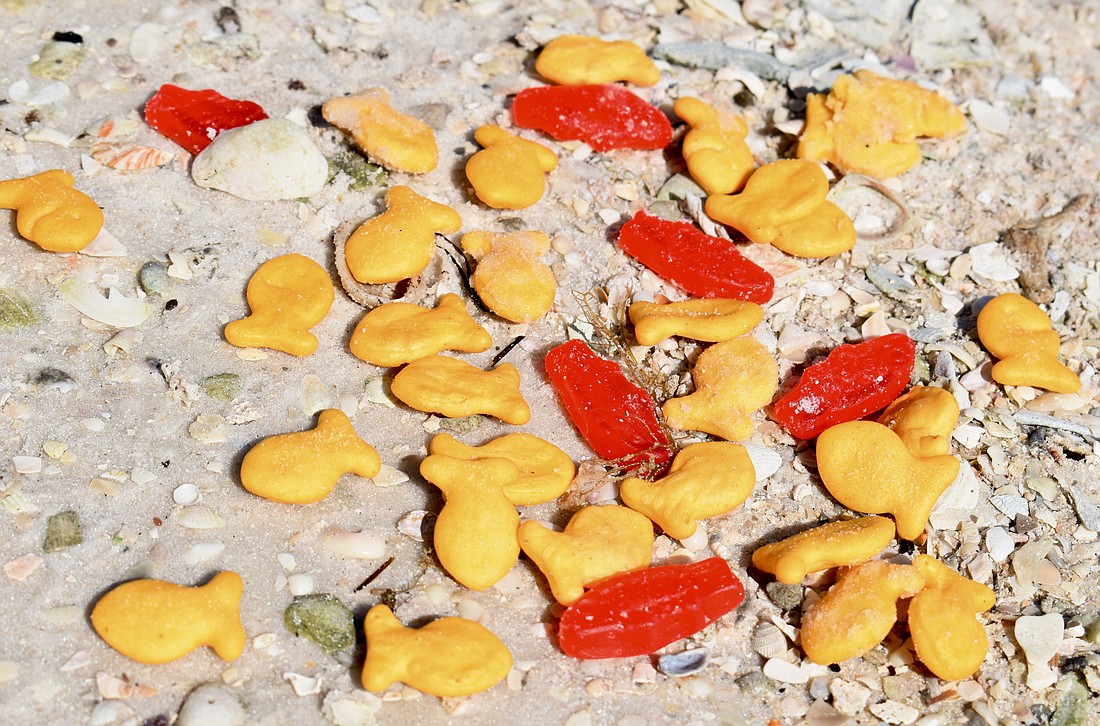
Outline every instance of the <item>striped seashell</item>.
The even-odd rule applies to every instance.
[[[788,645],[787,637],[783,633],[774,623],[767,620],[760,620],[754,629],[751,640],[751,648],[765,658],[771,658],[782,655],[787,651]]]
[[[121,144],[99,143],[92,147],[91,156],[97,163],[122,171],[133,171],[162,166],[171,162],[175,155],[152,147],[134,144]]]

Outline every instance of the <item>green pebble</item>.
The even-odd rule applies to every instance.
[[[346,174],[350,179],[349,189],[356,191],[361,191],[368,188],[384,184],[387,177],[383,168],[369,162],[359,154],[351,152],[341,152],[329,158],[330,180],[339,172]]]
[[[675,174],[667,180],[657,192],[657,199],[663,201],[681,201],[692,195],[705,198],[707,195],[704,189],[695,182],[691,177],[681,174]]]
[[[46,553],[50,553],[76,546],[83,542],[83,536],[78,514],[70,510],[53,515],[48,518],[42,550]]]
[[[54,41],[46,44],[39,53],[39,59],[29,66],[29,72],[36,77],[54,80],[61,80],[72,74],[81,64],[84,58],[84,54],[80,44],[75,43]]]
[[[1080,678],[1074,674],[1068,674],[1059,679],[1057,689],[1058,699],[1056,708],[1050,720],[1050,726],[1079,726],[1089,722],[1089,691],[1081,682]]]
[[[240,376],[232,373],[222,373],[209,376],[203,379],[201,383],[203,389],[208,396],[222,402],[228,402],[237,396],[241,388]]]
[[[10,288],[0,288],[0,330],[13,330],[37,324],[42,320],[41,314],[33,304],[17,290]]]
[[[149,261],[144,264],[139,272],[139,283],[145,293],[150,296],[164,295],[172,286],[172,282],[167,273],[167,265],[157,261]]]
[[[284,613],[284,624],[288,630],[317,644],[328,654],[353,646],[355,642],[355,633],[353,616],[347,605],[331,594],[311,594],[295,597]]]
[[[803,589],[801,585],[790,585],[776,581],[768,583],[765,587],[766,593],[773,603],[785,611],[793,610],[801,605],[803,598]]]
[[[441,418],[439,423],[441,430],[457,435],[462,435],[470,433],[477,430],[490,421],[488,416],[480,414],[473,414],[475,415],[457,418]]]

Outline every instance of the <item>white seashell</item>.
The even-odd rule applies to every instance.
[[[419,542],[423,541],[422,529],[424,518],[430,513],[425,510],[413,510],[405,515],[398,523],[397,528],[403,534]]]
[[[119,241],[117,237],[105,228],[101,228],[100,232],[97,235],[88,245],[79,251],[80,254],[91,257],[123,257],[127,254],[128,250],[124,244]]]
[[[304,377],[302,384],[301,404],[304,411],[309,415],[313,415],[323,410],[332,408],[333,402],[332,396],[327,387],[319,377],[313,374],[309,374]]]
[[[351,532],[335,527],[329,529],[325,534],[322,541],[324,548],[328,551],[338,556],[349,559],[378,559],[385,555],[385,540],[381,534],[371,531]]]
[[[751,443],[742,443],[754,466],[756,481],[762,481],[767,479],[777,472],[782,465],[783,461],[781,455],[773,449],[762,445]]]
[[[247,722],[245,708],[236,694],[222,685],[207,682],[193,689],[182,704],[176,726],[242,726]]]
[[[300,697],[319,693],[322,679],[320,677],[316,678],[312,678],[304,675],[292,672],[286,672],[282,676],[289,681],[296,694]]]
[[[95,677],[98,690],[102,698],[107,699],[122,700],[131,697],[134,693],[134,686],[129,682],[117,677],[103,672],[98,672]]]
[[[821,342],[821,337],[816,333],[804,329],[796,325],[788,324],[783,329],[778,338],[777,347],[781,356],[792,361],[800,362],[805,360],[808,350],[815,345]]]
[[[290,593],[295,596],[301,596],[311,594],[314,589],[314,578],[308,574],[301,573],[290,575],[287,579],[287,586]]]
[[[456,608],[460,617],[476,622],[482,622],[485,618],[487,611],[481,604],[469,598],[464,598],[457,603]]]
[[[702,522],[698,522],[695,531],[688,537],[679,540],[681,545],[687,550],[694,552],[698,551],[707,546],[709,539],[706,528]]]
[[[362,400],[371,403],[382,405],[388,408],[395,408],[396,404],[392,398],[387,394],[383,379],[380,376],[366,380]]]
[[[90,652],[86,650],[78,650],[58,669],[63,672],[71,672],[91,664],[93,659]]]
[[[810,280],[803,285],[803,290],[809,295],[821,297],[829,297],[835,293],[840,289],[833,283],[822,280]]]
[[[767,620],[760,620],[754,629],[751,641],[751,648],[765,658],[773,658],[786,653],[788,646],[787,638],[775,624]]]
[[[890,334],[892,331],[886,321],[886,316],[881,310],[871,315],[861,326],[861,333],[865,341]]]
[[[382,487],[389,487],[398,485],[410,481],[409,476],[403,472],[388,464],[382,464],[378,475],[370,479],[374,485]]]
[[[999,242],[990,242],[973,247],[968,250],[971,262],[971,272],[985,279],[998,282],[1008,282],[1016,279],[1020,275],[1019,270],[1012,265],[1005,250]]]
[[[192,483],[186,483],[177,487],[173,493],[173,499],[175,503],[184,506],[189,506],[197,503],[200,497],[200,493],[198,487]]]
[[[10,579],[14,581],[25,581],[42,563],[44,558],[31,554],[25,554],[11,560],[3,565],[3,572]]]
[[[8,97],[10,101],[33,107],[44,106],[56,103],[68,98],[71,92],[68,86],[60,81],[52,81],[32,92],[29,83],[25,80],[19,80],[10,85],[8,92]]]
[[[129,354],[133,348],[143,340],[143,334],[138,330],[134,328],[125,328],[110,339],[103,345],[103,349],[108,356],[114,357],[120,354]]]
[[[588,504],[597,504],[614,501],[618,495],[619,484],[616,480],[610,479],[603,485],[587,494],[585,499]]]
[[[88,726],[111,726],[129,723],[136,723],[134,710],[125,703],[118,701],[109,701],[105,700],[95,705],[88,722]],[[198,722],[191,721],[190,726],[194,726]],[[180,721],[181,726],[188,726]]]
[[[111,287],[106,298],[91,284],[77,278],[71,278],[59,284],[58,289],[64,300],[82,314],[98,322],[118,328],[134,327],[145,321],[153,312],[152,306],[142,300],[126,297]]]
[[[762,670],[765,676],[777,681],[799,685],[809,682],[809,675],[798,665],[776,658],[770,658],[765,663]]]
[[[185,560],[188,565],[194,565],[214,559],[221,555],[227,546],[223,543],[218,542],[216,543],[202,543],[193,545],[185,556]]]
[[[199,529],[199,530],[220,528],[225,524],[224,519],[208,507],[201,505],[186,506],[181,510],[177,518],[178,523],[182,526],[189,529]]]
[[[42,468],[42,461],[41,457],[35,456],[13,456],[11,460],[14,469],[16,473],[25,474],[35,474],[41,472]]]

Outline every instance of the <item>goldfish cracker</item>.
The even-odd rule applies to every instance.
[[[673,108],[674,113],[692,127],[684,138],[682,152],[690,173],[695,180],[708,194],[733,194],[742,188],[754,170],[755,164],[752,154],[745,140],[748,133],[748,126],[740,116],[720,112],[699,99],[686,97],[677,99]]]
[[[486,125],[475,130],[475,139],[483,148],[468,160],[465,170],[478,198],[487,205],[496,209],[522,209],[533,205],[542,197],[545,190],[545,175],[557,167],[557,158],[553,151],[539,143],[518,137],[495,125]]]
[[[84,248],[94,240],[104,225],[103,211],[90,197],[74,188],[75,180],[69,172],[54,169],[27,177],[0,181],[0,208],[15,210],[16,227],[20,235],[49,252],[75,252]]]
[[[977,329],[980,340],[990,353],[1000,359],[991,369],[992,378],[1003,385],[1030,386],[1042,388],[1059,393],[1075,393],[1081,386],[1079,377],[1057,359],[1059,348],[1059,335],[1052,329],[1049,317],[1034,303],[1018,294],[1006,293],[994,298],[983,307],[977,318]]]
[[[346,414],[337,408],[320,412],[316,428],[309,431],[275,435],[262,440],[249,450],[242,461],[240,474],[244,488],[252,493],[273,501],[291,504],[307,504],[317,502],[325,498],[344,474],[350,472],[369,479],[380,472],[381,462],[376,450],[358,436]]]
[[[842,505],[859,512],[876,514],[889,513],[894,517],[900,538],[913,540],[924,531],[928,517],[936,501],[957,476],[960,468],[959,460],[952,456],[942,455],[919,458],[913,455],[899,436],[885,425],[869,421],[851,421],[827,428],[817,439],[817,462],[821,479],[828,490]]]
[[[518,512],[502,490],[520,477],[520,470],[512,461],[502,458],[466,459],[433,453],[421,462],[420,473],[442,491],[446,502],[437,519],[434,532],[434,546],[441,565],[458,582],[471,590],[484,590],[502,579],[516,563],[520,549],[517,538],[520,521]]]
[[[793,256],[812,258],[829,257],[849,250],[855,245],[856,235],[852,221],[839,207],[827,200],[828,182],[821,168],[815,163],[799,160],[780,160],[761,167],[752,174],[741,193],[734,195],[711,195],[704,206],[707,214],[716,220],[735,228],[755,243],[768,243]]]
[[[757,548],[752,555],[753,565],[762,571],[771,573],[782,583],[794,585],[800,583],[807,574],[835,567],[854,565],[868,560],[881,552],[895,536],[894,522],[885,517],[869,516],[829,523],[804,531],[780,541]]]
[[[477,447],[462,443],[449,434],[441,433],[432,438],[429,449],[430,453],[470,460],[493,458],[507,459],[519,468],[519,477],[503,486],[503,493],[513,505],[532,505],[552,501],[565,492],[575,475],[575,466],[567,454],[552,444],[534,435],[523,433],[506,434]]]
[[[420,119],[397,112],[390,104],[388,93],[384,88],[370,88],[359,94],[327,100],[322,107],[322,114],[327,121],[352,134],[356,143],[369,157],[388,169],[418,174],[434,171],[438,161],[438,149],[432,129]]]
[[[248,317],[227,324],[224,331],[226,339],[232,345],[243,348],[254,347],[274,349],[298,356],[312,355],[318,345],[318,338],[308,331],[326,316],[334,300],[334,286],[327,272],[310,258],[297,254],[288,254],[271,259],[259,267],[250,279],[246,289],[246,298],[251,312]]]
[[[752,338],[742,337],[712,345],[699,355],[692,372],[695,388],[694,393],[665,401],[662,410],[667,424],[675,430],[698,430],[732,441],[746,440],[754,430],[754,424],[748,415],[769,403],[778,386],[778,370],[775,360],[761,344]]]
[[[643,345],[656,345],[668,338],[678,336],[700,341],[719,342],[733,339],[748,332],[762,320],[763,310],[758,304],[741,300],[714,298],[681,301],[663,304],[641,301],[632,303],[627,313],[634,327],[636,340]]]
[[[667,474],[656,482],[628,477],[621,485],[620,494],[624,504],[648,517],[671,537],[678,539],[686,539],[696,532],[697,520],[726,514],[742,504],[752,492],[755,482],[755,473],[752,461],[743,446],[727,442],[704,442],[688,445],[676,455]]]
[[[90,621],[97,634],[114,649],[131,659],[149,665],[163,664],[179,659],[201,646],[210,646],[222,660],[232,661],[240,657],[245,647],[246,635],[239,614],[243,585],[241,577],[233,571],[222,571],[201,587],[189,587],[154,579],[131,580],[115,587],[102,596],[91,610]]]
[[[659,80],[659,70],[638,45],[629,41],[606,41],[593,37],[574,35],[563,35],[553,40],[544,47],[536,60],[535,69],[544,78],[561,85],[611,84],[620,81],[627,81],[640,86],[654,86]]]
[[[360,678],[365,689],[376,692],[384,691],[394,682],[402,682],[419,691],[440,697],[456,697],[474,694],[488,689],[505,678],[512,667],[512,657],[506,646],[488,629],[474,621],[458,617],[439,618],[418,629],[404,627],[386,605],[376,605],[368,611],[364,621],[367,651]]]
[[[351,336],[348,349],[359,359],[377,366],[391,367],[436,354],[443,350],[455,350],[465,352],[482,352],[492,346],[491,335],[471,318],[461,297],[450,292],[441,297],[436,308],[431,309],[408,303],[392,302],[373,309],[361,318]]]
[[[457,212],[450,207],[424,198],[404,185],[389,188],[385,197],[386,211],[364,223],[351,234],[345,245],[345,260],[352,275],[359,283],[378,284],[398,282],[417,275],[425,269],[435,255],[435,233],[456,233],[463,223]]]
[[[489,309],[509,321],[519,323],[535,321],[548,311],[553,304],[556,292],[556,280],[550,267],[538,258],[550,249],[550,239],[543,232],[530,230],[512,233],[495,233],[484,231],[475,231],[465,234],[462,239],[462,248],[478,262],[470,281],[478,295]]]
[[[883,640],[890,631],[897,619],[897,601],[913,596],[925,586],[924,577],[918,569],[909,565],[891,564],[876,559],[852,567],[843,573],[822,599],[807,608],[802,617],[801,644],[810,661],[823,665],[838,663],[865,653]]]
[[[889,427],[902,439],[911,454],[920,458],[947,455],[950,451],[950,436],[958,420],[960,409],[954,396],[944,389],[930,386],[915,386],[891,403],[878,418],[878,422]]]
[[[520,391],[519,371],[510,363],[503,363],[491,371],[483,371],[463,361],[440,355],[413,360],[394,377],[390,387],[393,395],[416,410],[437,413],[452,419],[479,414],[491,415],[511,424],[521,425],[530,421],[530,410]]]
[[[945,680],[964,680],[975,673],[987,654],[989,645],[987,634],[974,615],[992,608],[996,603],[995,593],[986,586],[964,577],[934,558],[922,553],[913,558],[913,565],[924,575],[926,587],[913,598],[908,611],[908,623],[918,658],[932,673]]]
[[[829,162],[842,171],[860,173],[881,179],[899,175],[914,166],[921,158],[920,146],[915,142],[918,137],[944,138],[963,132],[966,127],[965,117],[954,105],[938,94],[910,82],[885,78],[862,69],[853,75],[839,76],[828,96],[811,94],[807,100],[807,120],[797,151],[799,159]]]
[[[607,578],[648,567],[651,561],[654,530],[649,519],[627,507],[607,505],[584,507],[574,514],[562,532],[555,532],[534,521],[526,521],[519,527],[519,543],[523,550],[546,577],[556,601],[569,606],[583,595],[585,587]]]

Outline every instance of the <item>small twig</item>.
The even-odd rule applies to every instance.
[[[449,247],[442,247],[456,269],[461,280],[464,288],[477,307],[487,314],[493,314],[493,312],[482,300],[473,286],[467,263],[464,256],[461,262],[457,256],[458,248],[452,240],[444,235],[437,233],[436,236],[441,238],[447,242]]]
[[[519,343],[525,339],[526,335],[520,335],[516,337],[492,358],[492,365],[495,366],[515,348]]]
[[[394,562],[395,557],[391,556],[361,582],[352,592],[358,592],[362,590],[372,582]]]

